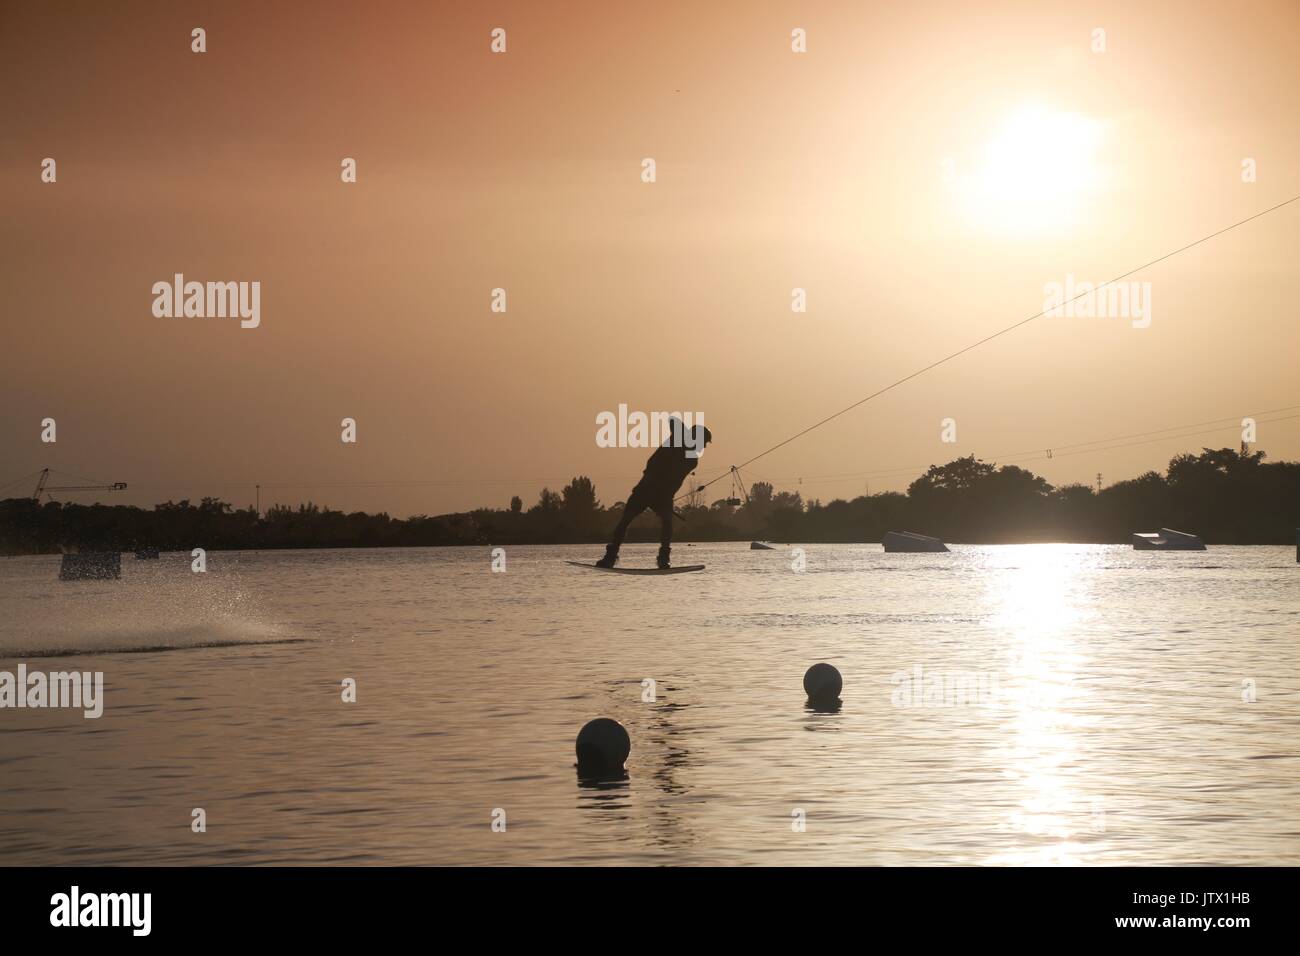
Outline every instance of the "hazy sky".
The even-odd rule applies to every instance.
[[[43,467],[131,485],[123,495],[64,497],[140,504],[213,494],[245,507],[261,481],[262,503],[303,501],[403,515],[502,505],[588,473],[605,504],[624,499],[648,451],[596,447],[596,414],[618,409],[702,411],[716,438],[700,469],[708,478],[914,370],[1043,308],[1047,283],[1103,281],[1300,192],[1300,3],[703,3],[424,3],[56,3],[0,5],[0,270],[4,310],[0,357],[0,485]],[[1183,450],[1239,443],[1234,418],[1300,403],[1300,202],[1149,269],[1150,327],[1122,318],[1043,318],[908,383],[754,464],[747,474],[824,499],[903,487],[928,464],[972,453],[986,459],[1224,418],[1220,431],[1021,463],[1056,483],[1131,478]],[[261,282],[261,326],[243,330],[237,320],[154,317],[152,285],[178,273],[188,280]],[[1273,458],[1300,458],[1300,417],[1259,426],[1259,446]],[[357,159],[358,182],[340,182],[342,158]],[[342,418],[358,421],[358,443],[340,441]],[[507,30],[506,53],[489,51],[493,27]],[[207,53],[191,53],[192,28],[206,29]],[[57,443],[41,443],[43,418],[57,420]],[[495,287],[507,289],[507,313],[489,310]],[[792,29],[806,30],[807,53],[791,52]],[[957,443],[941,442],[942,419],[955,419]],[[791,311],[793,288],[807,290],[807,312]],[[57,160],[57,182],[41,182],[44,158]],[[656,161],[657,182],[641,182],[645,157]]]

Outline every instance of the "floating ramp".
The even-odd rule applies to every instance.
[[[1134,550],[1206,550],[1206,546],[1198,536],[1162,527],[1158,532],[1144,533],[1133,533],[1132,540]]]
[[[940,539],[911,532],[900,532],[890,531],[885,534],[882,540],[884,551],[888,553],[929,552],[948,552],[949,548]]]

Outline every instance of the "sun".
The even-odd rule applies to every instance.
[[[1022,106],[1004,115],[974,156],[968,171],[956,171],[949,181],[966,219],[980,231],[994,234],[1039,235],[1078,225],[1086,215],[1088,204],[1103,182],[1097,156],[1103,139],[1103,123],[1086,116],[1036,104]]]

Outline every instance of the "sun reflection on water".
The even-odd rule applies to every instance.
[[[1019,785],[1020,800],[1005,812],[1000,828],[1020,838],[985,861],[990,864],[1076,865],[1104,821],[1093,798],[1083,792],[1077,775],[1080,689],[1074,681],[1087,655],[1081,639],[1095,611],[1090,602],[1090,578],[1098,556],[1071,545],[1043,545],[1019,550],[1016,566],[989,567],[986,599],[991,612],[990,627],[1007,635],[1008,659],[1000,685],[999,705],[1004,729],[993,756],[1003,776]]]

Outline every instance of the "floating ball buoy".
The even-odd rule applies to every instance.
[[[592,720],[583,726],[576,739],[576,753],[579,770],[593,772],[621,772],[630,753],[630,738],[624,727],[614,719],[601,717]]]
[[[824,662],[815,664],[806,671],[803,680],[803,686],[809,700],[816,702],[821,701],[832,701],[838,698],[843,686],[841,674],[834,666]]]

